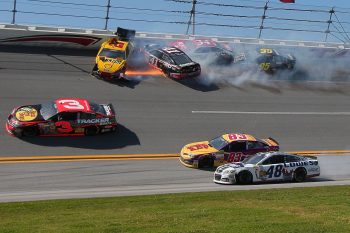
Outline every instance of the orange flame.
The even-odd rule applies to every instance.
[[[164,74],[159,70],[155,69],[150,69],[152,70],[127,70],[125,74],[128,76],[159,76]]]

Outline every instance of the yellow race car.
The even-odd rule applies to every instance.
[[[133,44],[131,40],[135,37],[135,31],[118,27],[116,34],[116,37],[111,38],[102,44],[100,48],[96,57],[95,65],[91,73],[94,77],[111,80],[118,79],[124,79],[127,66],[128,59],[134,48]]]
[[[279,145],[277,141],[272,138],[262,139],[258,139],[249,134],[229,133],[230,134],[225,134],[208,141],[195,142],[185,145],[180,152],[180,162],[187,167],[196,168],[210,168],[215,167],[232,162],[239,162],[248,157],[260,152],[277,151],[279,150]]]

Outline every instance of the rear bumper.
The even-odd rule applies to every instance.
[[[200,75],[201,71],[199,69],[199,71],[188,73],[170,73],[170,77],[176,79],[181,79],[185,78],[196,77]]]

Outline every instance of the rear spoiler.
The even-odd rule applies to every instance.
[[[279,145],[278,141],[277,141],[271,137],[267,138],[272,141],[278,145]]]
[[[103,108],[107,116],[115,116],[116,114],[113,106],[110,102],[109,104],[104,104],[100,105],[104,107]]]
[[[302,156],[310,159],[317,160],[317,157],[316,156],[308,155],[300,155]]]
[[[118,27],[116,33],[115,31],[115,35],[119,36],[118,37],[118,39],[125,41],[128,41],[134,39],[136,32],[135,30],[126,29]]]

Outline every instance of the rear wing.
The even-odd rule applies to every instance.
[[[307,159],[317,160],[317,157],[316,156],[308,155],[301,155],[304,157],[309,158]]]
[[[118,39],[125,41],[128,41],[134,39],[136,32],[135,30],[126,29],[118,27],[116,33],[115,31],[115,35],[119,36],[118,37]]]

